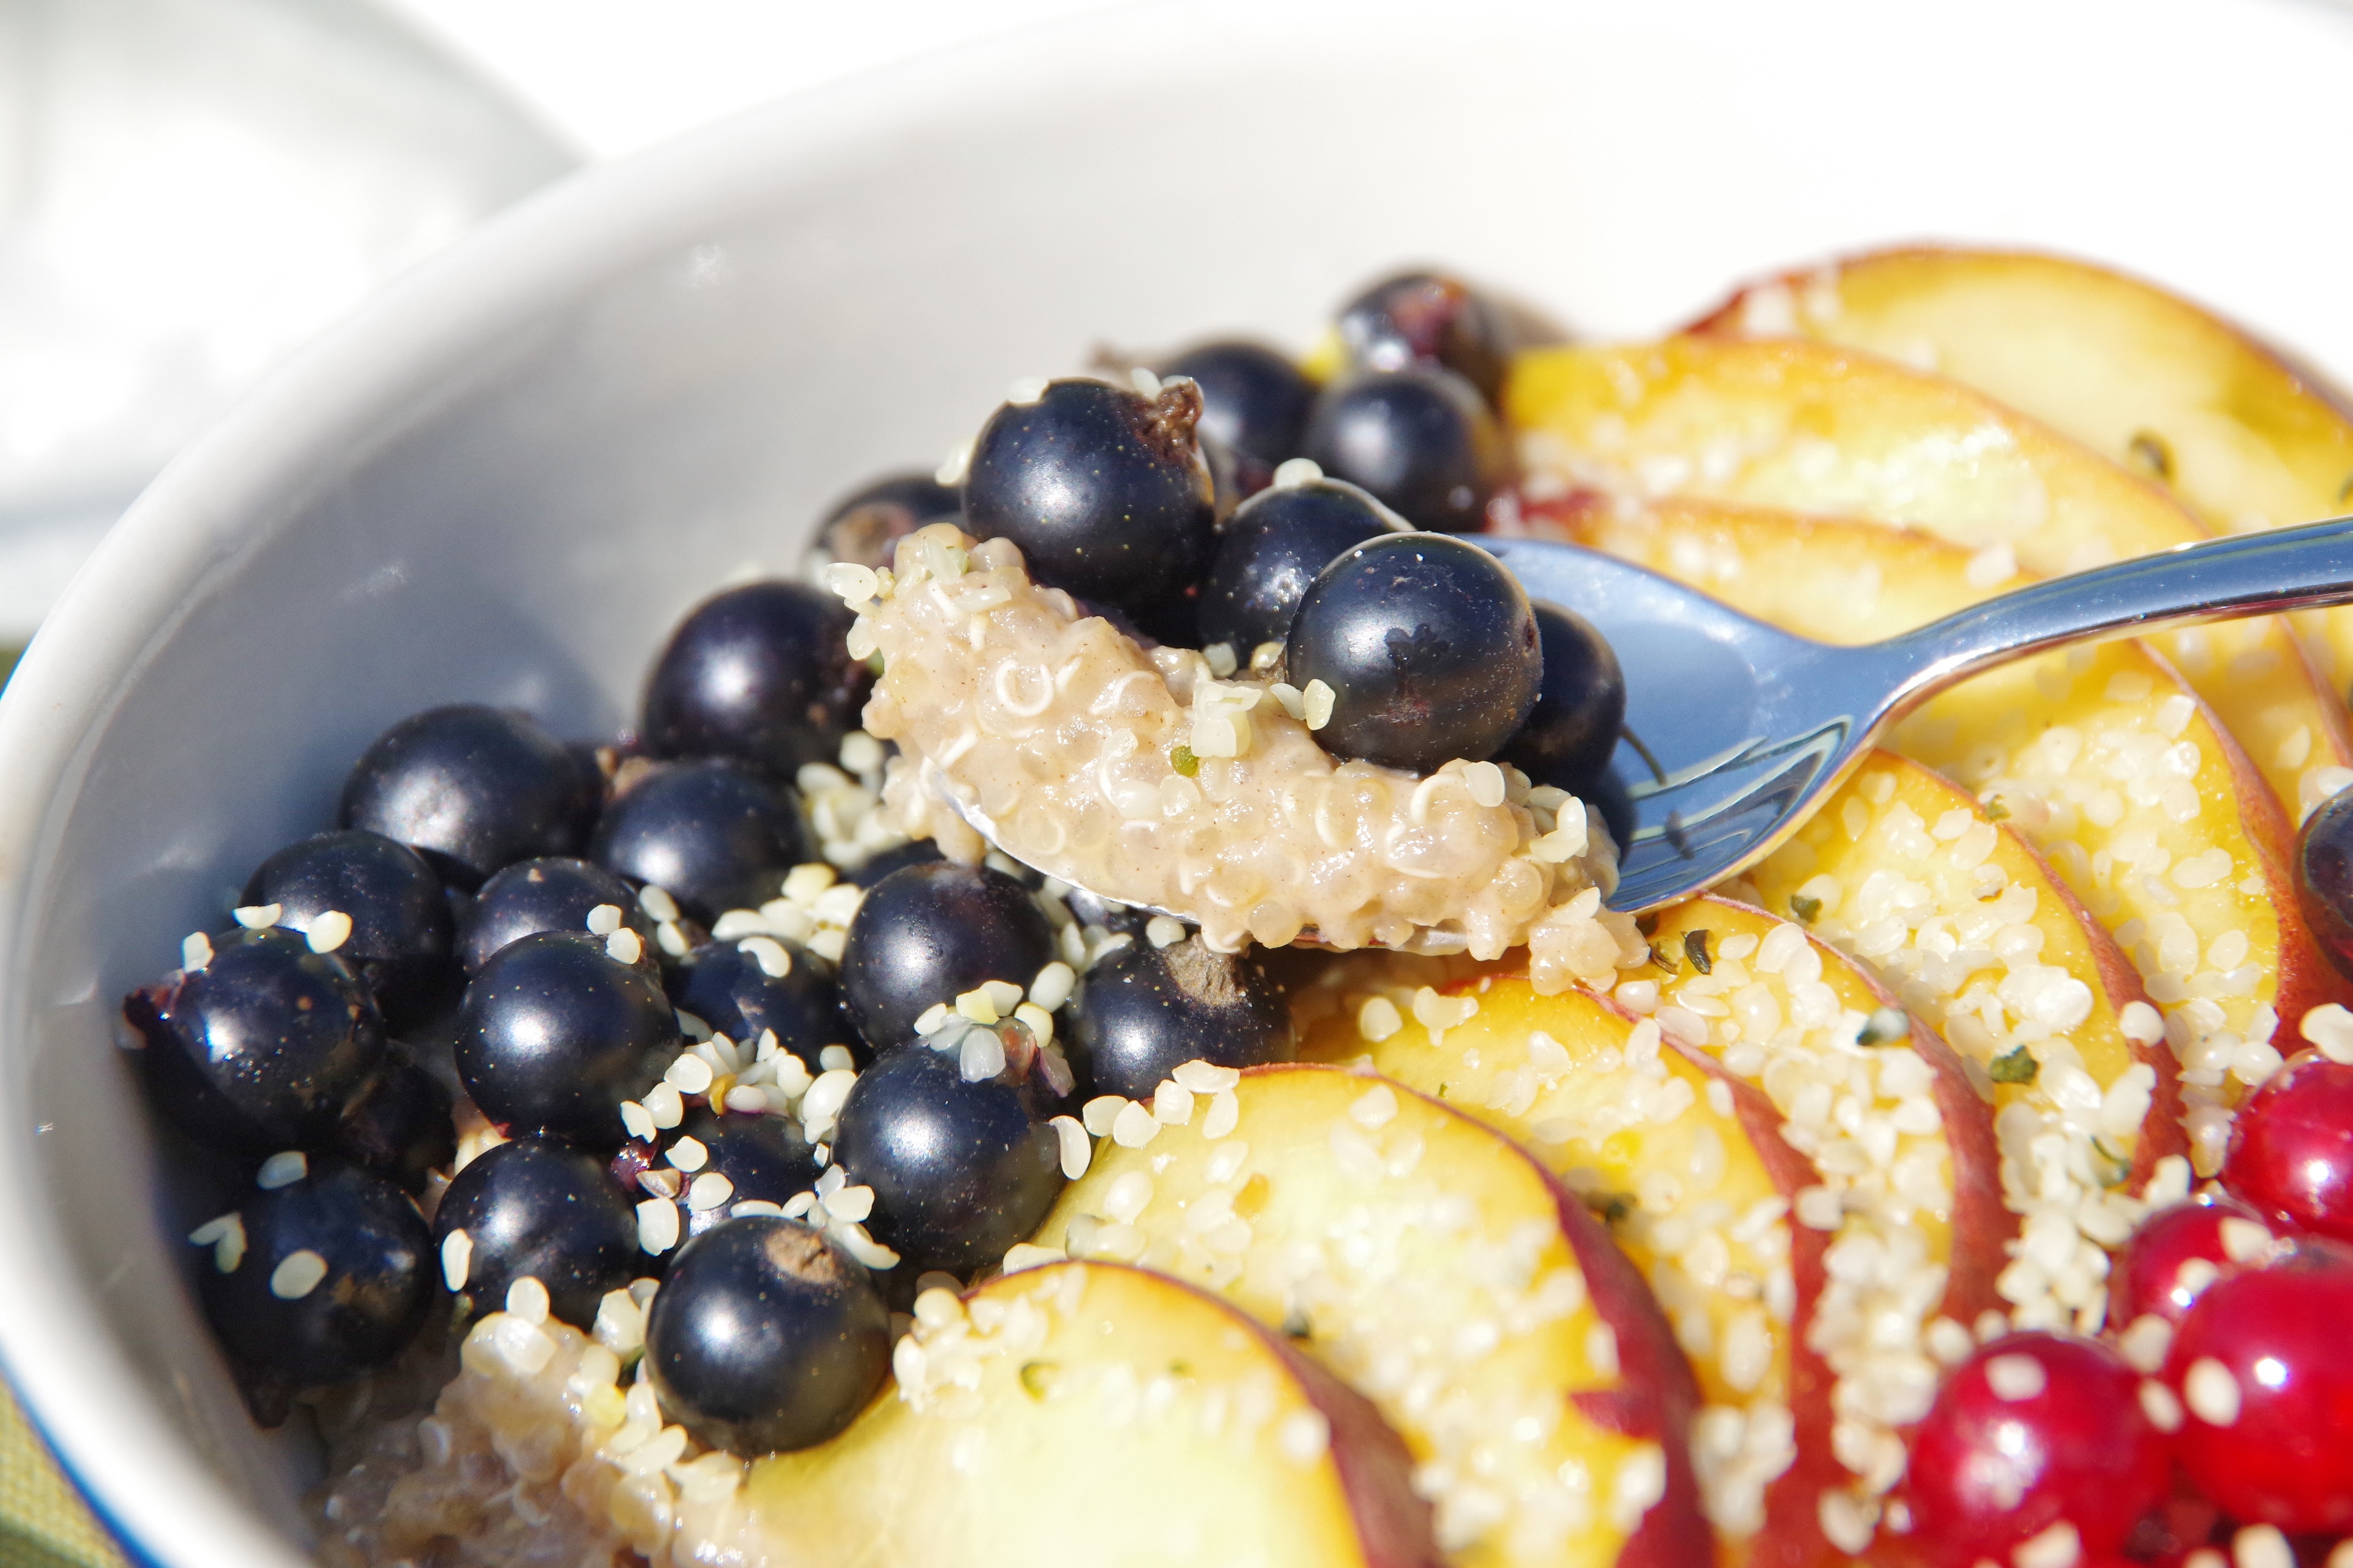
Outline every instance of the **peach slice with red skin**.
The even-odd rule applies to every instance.
[[[1642,1279],[1578,1200],[1523,1150],[1463,1113],[1377,1077],[1306,1064],[1255,1068],[1138,1146],[1105,1141],[1039,1230],[1037,1244],[1078,1257],[1134,1262],[1208,1289],[1294,1342],[1373,1401],[1414,1454],[1418,1488],[1434,1503],[1439,1543],[1460,1568],[1564,1564],[1687,1568],[1710,1552],[1690,1464],[1689,1419],[1697,1399],[1691,1374]]]
[[[2098,1331],[2106,1317],[2107,1252],[2123,1245],[2147,1207],[2133,1194],[2186,1188],[2187,1161],[2161,1173],[2160,1162],[2187,1153],[2174,1059],[2130,962],[2029,846],[1965,792],[1919,764],[1883,752],[1875,753],[1797,835],[1748,876],[1760,904],[1790,910],[1816,934],[1880,973],[1912,1016],[1932,1026],[1970,1067],[1993,1100],[2005,1204],[2021,1218],[2021,1247],[1997,1283],[2016,1327]]]
[[[2237,532],[2315,521],[2353,510],[2353,419],[2340,395],[2239,327],[2164,288],[2090,262],[2038,253],[1929,247],[1881,249],[1746,286],[1693,331],[1750,337],[1810,337],[1926,367],[1985,393],[2167,487],[2216,531]],[[2337,690],[2353,679],[2353,611],[2339,609],[2295,616],[2315,648],[2324,650]]]
[[[2295,835],[2286,816],[2236,742],[2164,661],[2136,642],[2117,642],[2049,655],[1974,679],[1936,698],[1894,731],[1892,746],[2009,813],[2005,825],[2031,845],[2137,966],[2179,1062],[2191,1155],[2201,1174],[2216,1169],[2237,1098],[2277,1064],[2274,1032],[2353,989],[2323,956],[2297,908],[2285,852]],[[1522,524],[1629,556],[1771,623],[1841,642],[1888,637],[2001,587],[2000,579],[1969,576],[1978,558],[1952,543],[1864,523],[1687,501],[1648,505],[1573,504],[1530,510]],[[1817,571],[1881,583],[1879,594],[1854,593],[1838,622],[1819,626]]]
[[[1874,976],[1793,923],[1726,899],[1704,895],[1659,911],[1651,933],[1655,968],[1619,984],[1613,994],[1623,1006],[1655,1019],[1668,1037],[1762,1090],[1784,1121],[1780,1135],[1817,1168],[1821,1184],[1799,1193],[1792,1209],[1799,1224],[1830,1233],[1825,1283],[1807,1338],[1835,1373],[1831,1451],[1857,1479],[1852,1489],[1821,1493],[1819,1521],[1833,1546],[1853,1554],[1865,1549],[1878,1520],[1877,1500],[1904,1471],[1903,1431],[1926,1413],[1941,1364],[1965,1353],[1979,1317],[2000,1307],[1995,1286],[2018,1223],[2003,1205],[1991,1116],[1958,1058],[1934,1034],[1905,1015]]]
[[[2000,580],[2014,566],[2048,576],[2190,542],[2210,531],[2168,492],[1981,393],[1869,354],[1802,339],[1757,340],[1688,335],[1633,347],[1538,349],[1515,360],[1505,400],[1535,489],[1586,487],[1618,495],[1710,500],[1918,527],[1976,552],[1982,577]],[[2302,643],[2284,623],[2269,617],[2168,633],[2155,640],[2243,743],[2280,798],[2301,815],[2353,765],[2343,700],[2316,676]],[[1838,605],[1818,601],[1800,632],[1836,639]]]
[[[1653,1288],[1697,1376],[1704,1404],[1694,1423],[1694,1465],[1725,1568],[1810,1568],[1835,1557],[1820,1527],[1818,1496],[1848,1479],[1830,1450],[1831,1373],[1805,1338],[1822,1284],[1826,1233],[1794,1224],[1789,1206],[1819,1176],[1779,1136],[1780,1117],[1760,1093],[1607,1000],[1579,988],[1544,997],[1518,974],[1486,973],[1437,989],[1380,984],[1376,972],[1347,978],[1372,986],[1309,1028],[1305,1053],[1342,1062],[1367,1054],[1377,1070],[1470,1113],[1514,1138],[1586,1198]]]
[[[1155,1568],[1245,1561],[1282,1568],[1439,1568],[1428,1506],[1414,1494],[1409,1454],[1368,1403],[1273,1333],[1210,1295],[1166,1277],[1111,1265],[1070,1262],[997,1278],[958,1300],[945,1290],[928,1294],[893,1358],[900,1377],[842,1435],[815,1448],[769,1457],[753,1466],[743,1495],[752,1528],[763,1531],[775,1563],[821,1563],[869,1568],[993,1568],[1094,1557]]]

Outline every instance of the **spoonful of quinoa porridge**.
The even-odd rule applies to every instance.
[[[882,665],[865,727],[901,746],[883,795],[904,827],[976,860],[987,845],[1102,899],[1176,916],[1219,951],[1301,942],[1494,958],[1525,943],[1538,987],[1601,979],[1641,951],[1631,917],[1733,876],[1772,851],[1902,714],[1957,679],[2067,643],[2353,600],[2353,520],[2206,544],[2037,584],[1881,644],[1840,648],[1782,633],[1651,571],[1570,544],[1416,531],[1368,493],[1294,458],[1219,526],[1214,479],[1197,437],[1203,398],[1192,381],[1137,373],[1131,386],[1080,378],[1018,384],[976,440],[965,477],[965,522],[931,522],[900,540],[890,569],[836,563],[826,579],[857,615],[849,650]],[[1198,617],[1199,649],[1151,639],[1187,608]]]

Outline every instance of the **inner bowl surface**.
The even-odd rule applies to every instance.
[[[2342,205],[2308,174],[2343,166],[2353,134],[2334,107],[2353,73],[2353,14],[2289,0],[1988,0],[1965,7],[1883,7],[1869,1],[1344,5],[1145,6],[933,58],[766,110],[556,190],[392,290],[178,461],[113,533],[29,654],[0,710],[0,1249],[16,1275],[0,1359],[73,1471],[139,1552],[178,1568],[300,1563],[305,1451],[248,1423],[182,1282],[205,1200],[161,1183],[111,1032],[116,998],[173,963],[181,934],[218,919],[249,868],[281,841],[328,824],[343,769],[386,722],[427,704],[470,698],[530,707],[566,734],[602,735],[628,719],[645,660],[683,608],[744,564],[789,569],[826,501],[879,469],[935,461],[1018,376],[1077,367],[1097,343],[1155,350],[1233,328],[1302,348],[1348,288],[1400,262],[1441,261],[1595,335],[1655,331],[1700,309],[1743,274],[1843,249],[1923,237],[2050,247],[2125,265],[2230,311],[2341,376],[2353,367],[2353,297],[2341,279]]]

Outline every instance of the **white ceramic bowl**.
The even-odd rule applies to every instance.
[[[823,502],[877,469],[934,458],[974,427],[1009,378],[1074,366],[1095,342],[1156,347],[1240,326],[1303,345],[1344,289],[1398,261],[1440,259],[1598,333],[1651,331],[1707,303],[1737,275],[1841,248],[1918,237],[2040,244],[2122,262],[2204,297],[2343,374],[2353,370],[2353,292],[2343,285],[2347,216],[2325,174],[2352,163],[2353,13],[2291,0],[1991,0],[1937,7],[1853,0],[1283,5],[1238,2],[1127,11],[932,59],[773,108],[558,189],[398,286],[177,461],[108,540],[29,654],[0,710],[0,1250],[10,1277],[0,1356],[43,1428],[136,1550],[174,1568],[257,1568],[299,1563],[305,1456],[248,1425],[183,1286],[188,1208],[158,1181],[109,1027],[119,994],[173,963],[181,934],[216,920],[250,866],[280,842],[328,823],[339,775],[366,739],[404,712],[459,698],[525,704],[572,734],[604,733],[628,713],[643,663],[670,619],[743,562],[791,563]]]

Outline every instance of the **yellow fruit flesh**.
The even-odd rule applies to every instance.
[[[1047,1563],[1090,1557],[1153,1568],[1240,1562],[1295,1568],[1367,1561],[1330,1447],[1313,1439],[1326,1419],[1272,1346],[1216,1300],[1133,1271],[1070,1264],[1000,1278],[973,1293],[966,1321],[929,1335],[932,1390],[914,1402],[890,1388],[840,1436],[816,1448],[770,1457],[753,1466],[744,1495],[779,1563],[843,1568],[951,1568]]]
[[[1620,1385],[1614,1335],[1597,1311],[1558,1218],[1556,1194],[1538,1166],[1489,1129],[1368,1076],[1303,1065],[1254,1071],[1240,1081],[1237,1125],[1212,1140],[1205,1114],[1163,1130],[1144,1148],[1101,1142],[1089,1172],[1067,1190],[1036,1239],[1073,1255],[1139,1263],[1217,1293],[1264,1323],[1280,1327],[1378,1407],[1407,1443],[1436,1510],[1440,1541],[1457,1564],[1612,1564],[1662,1474],[1659,1445],[1610,1432],[1586,1416],[1571,1396]]]
[[[2089,264],[2052,256],[1955,249],[1905,249],[1857,257],[1797,278],[1747,290],[1710,326],[1756,336],[1805,335],[1926,367],[1982,391],[2100,453],[2164,483],[2217,531],[2246,531],[2329,518],[2353,509],[2353,419],[2321,389],[2239,329],[2159,287]],[[2353,677],[2353,611],[2340,609],[2297,619],[2328,657],[2330,681],[2340,690]]]
[[[1659,1032],[1579,989],[1542,997],[1523,978],[1486,976],[1451,995],[1403,986],[1366,995],[1311,1030],[1302,1055],[1343,1063],[1367,1053],[1381,1074],[1450,1103],[1514,1138],[1585,1197],[1652,1286],[1696,1374],[1708,1407],[1697,1420],[1694,1457],[1711,1522],[1736,1543],[1764,1525],[1764,1490],[1797,1457],[1791,1411],[1791,1337],[1796,1307],[1788,1204],[1733,1109],[1727,1088],[1671,1049],[1661,1051]],[[1447,1026],[1468,998],[1478,1005],[1469,1018]]]
[[[2016,567],[2048,576],[2193,542],[2208,531],[2164,490],[1978,393],[1872,356],[1803,340],[1757,341],[1687,336],[1632,348],[1536,350],[1515,360],[1505,402],[1529,470],[1552,480],[1641,497],[1678,496],[1914,526],[1968,548],[1989,589]],[[2293,811],[2317,802],[2353,757],[2341,701],[2316,679],[2300,640],[2272,618],[2173,633],[2161,640]],[[1798,631],[1842,641],[1837,603],[1820,599]]]

